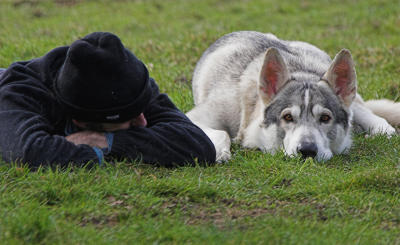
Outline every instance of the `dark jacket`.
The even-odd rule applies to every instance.
[[[42,57],[28,61],[13,63],[0,77],[0,152],[2,159],[9,163],[14,161],[26,163],[33,167],[41,165],[54,165],[65,166],[69,164],[78,165],[94,164],[99,161],[93,148],[87,145],[75,145],[64,138],[66,125],[70,119],[62,106],[57,100],[53,91],[54,80],[61,65],[63,64],[68,47],[58,47]],[[174,105],[166,94],[159,93],[159,89],[152,78],[151,83],[153,94],[150,104],[146,107],[144,114],[148,123],[147,127],[133,127],[127,130],[122,130],[115,132],[111,151],[107,157],[122,159],[141,159],[146,163],[153,163],[165,166],[169,166],[207,162],[212,164],[215,160],[215,149],[209,138],[182,113]]]

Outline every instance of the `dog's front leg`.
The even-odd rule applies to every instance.
[[[227,161],[231,158],[230,147],[231,143],[230,138],[227,132],[221,130],[217,130],[205,127],[202,127],[202,129],[210,139],[214,145],[216,152],[216,162],[223,162]]]
[[[396,133],[396,131],[385,119],[374,114],[370,109],[366,107],[363,100],[358,93],[356,97],[350,108],[353,113],[353,122],[361,126],[364,130],[368,131],[371,135],[382,134],[392,135]]]
[[[231,157],[230,149],[231,143],[230,136],[226,131],[217,129],[215,128],[220,128],[219,122],[215,119],[216,115],[210,112],[210,108],[214,107],[206,105],[202,104],[204,105],[199,105],[194,108],[186,114],[192,122],[202,129],[212,142],[215,148],[216,152],[216,162],[223,162],[228,161]]]

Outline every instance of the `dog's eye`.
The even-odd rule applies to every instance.
[[[328,115],[321,115],[320,120],[320,122],[324,123],[328,123],[331,119],[332,118]]]
[[[293,120],[293,118],[291,114],[285,114],[283,117],[283,119],[287,122],[292,122]]]

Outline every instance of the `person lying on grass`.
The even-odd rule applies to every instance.
[[[109,159],[140,159],[145,162],[168,166],[198,163],[213,163],[215,159],[215,149],[208,137],[181,112],[176,108],[166,94],[160,93],[157,84],[149,75],[145,66],[133,53],[126,49],[116,35],[104,32],[96,32],[74,42],[69,46],[55,48],[44,56],[33,60],[13,63],[8,69],[3,69],[0,73],[0,155],[4,161],[26,163],[33,168],[41,165],[64,166],[71,164],[80,166],[97,164]]]

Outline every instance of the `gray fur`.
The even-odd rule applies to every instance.
[[[390,125],[384,123],[364,107],[362,99],[358,96],[355,103],[351,103],[354,99],[356,92],[356,80],[353,61],[349,52],[345,50],[339,53],[334,61],[323,51],[310,44],[302,42],[281,40],[273,35],[250,31],[242,31],[228,34],[220,38],[206,50],[196,66],[193,77],[193,89],[195,108],[187,114],[190,119],[204,130],[213,142],[217,152],[217,160],[223,161],[230,158],[230,138],[236,140],[245,147],[256,147],[264,151],[272,153],[282,147],[288,155],[295,155],[303,145],[313,148],[317,146],[318,151],[315,156],[322,161],[328,159],[334,154],[338,154],[347,150],[351,144],[351,126],[353,111],[356,118],[368,117],[372,120],[379,120],[382,132],[393,133]],[[270,69],[263,65],[268,55],[268,62],[279,62],[281,69],[279,74],[288,78],[273,96],[261,89],[262,82],[260,76],[262,69]],[[349,83],[344,89],[349,90],[344,92],[342,87],[337,87],[332,80],[337,78],[334,73],[343,68],[343,63],[347,67]],[[295,120],[290,123],[282,119],[282,113],[293,113]],[[327,113],[333,118],[329,123],[323,123],[320,118]],[[276,55],[280,56],[283,63],[272,60]],[[363,123],[366,128],[374,127],[367,123]],[[274,52],[269,52],[272,48],[279,53]]]

